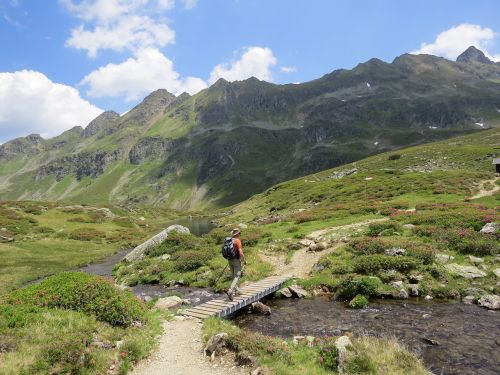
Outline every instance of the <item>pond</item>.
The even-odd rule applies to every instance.
[[[281,299],[267,301],[272,310],[271,316],[261,316],[242,314],[235,319],[240,327],[267,335],[290,338],[296,335],[340,335],[347,332],[386,337],[395,336],[413,352],[422,358],[425,364],[434,374],[489,375],[499,375],[500,363],[500,316],[498,312],[487,310],[474,305],[467,305],[460,303],[408,300],[380,300],[370,303],[369,308],[358,310],[348,309],[343,303],[332,301],[326,298],[312,299]]]

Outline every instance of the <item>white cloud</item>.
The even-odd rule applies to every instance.
[[[220,64],[214,67],[210,75],[209,83],[215,83],[219,78],[223,78],[229,81],[243,80],[253,76],[261,80],[272,81],[271,68],[277,64],[277,59],[273,54],[272,50],[268,48],[253,46],[255,47],[248,47],[239,60],[233,62],[229,64]]]
[[[95,57],[100,50],[108,50],[121,51],[126,50],[135,51],[149,47],[162,47],[175,41],[175,33],[162,18],[162,12],[172,9],[175,0],[83,0],[76,4],[71,0],[59,0],[62,5],[75,16],[85,22],[79,26],[72,29],[70,38],[66,41],[66,45],[73,48],[86,50],[90,57]]]
[[[297,72],[297,68],[295,67],[291,67],[283,66],[279,68],[281,69],[280,70],[285,73],[292,73]]]
[[[182,0],[184,4],[184,7],[189,10],[195,8],[197,5],[198,0]]]
[[[469,24],[462,24],[451,28],[440,33],[432,43],[422,43],[419,49],[410,53],[417,54],[430,54],[444,57],[450,59],[454,59],[471,45],[483,51],[491,60],[500,61],[500,55],[493,56],[487,52],[487,48],[491,46],[492,42],[499,35],[491,29],[486,27],[484,28],[479,25]]]
[[[45,137],[53,136],[76,125],[85,126],[93,119],[103,111],[80,97],[79,91],[72,87],[53,82],[42,73],[28,70],[11,73],[0,73],[0,142],[32,133],[39,133]]]
[[[185,91],[191,94],[193,94],[207,87],[207,85],[202,79],[194,77],[188,77],[181,79],[180,74],[174,70],[173,62],[164,55],[158,49],[152,48],[139,50],[134,56],[119,64],[113,64],[111,63],[92,72],[85,77],[81,83],[88,86],[88,95],[92,97],[115,97],[124,96],[127,101],[137,100],[157,89],[164,88],[177,95]]]

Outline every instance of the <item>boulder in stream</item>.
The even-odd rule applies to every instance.
[[[283,297],[288,298],[292,298],[293,295],[289,288],[286,287],[281,289],[277,292]]]
[[[493,310],[499,310],[500,308],[500,296],[491,294],[492,295],[483,295],[478,301],[479,306],[485,307],[485,308]]]
[[[165,309],[165,310],[173,308],[178,306],[182,304],[184,302],[183,301],[180,297],[176,296],[167,296],[169,297],[164,297],[157,300],[155,304],[155,308],[160,309]]]
[[[301,287],[295,284],[288,287],[288,288],[294,297],[299,298],[306,298],[310,296],[309,292],[308,292],[304,289]]]
[[[257,314],[264,315],[271,315],[271,308],[263,303],[259,301],[252,303],[251,306],[252,312]]]

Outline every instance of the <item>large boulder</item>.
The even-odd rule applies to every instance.
[[[483,295],[478,301],[478,305],[493,310],[499,310],[500,308],[500,296],[496,295]]]
[[[186,234],[189,234],[190,232],[188,228],[181,225],[172,225],[167,228],[136,247],[125,257],[125,260],[130,262],[138,260],[144,257],[146,251],[151,248],[160,244],[168,237],[170,233],[175,232]]]
[[[264,315],[270,315],[271,313],[271,308],[263,303],[259,301],[252,303],[251,306],[252,312],[257,314]]]
[[[446,262],[454,260],[454,256],[445,254],[436,254],[435,256],[435,260],[440,263],[446,263]]]
[[[291,298],[293,295],[289,288],[286,287],[281,289],[278,292],[281,296],[287,298]]]
[[[223,332],[222,332],[212,336],[207,342],[205,347],[204,350],[205,355],[210,356],[214,358],[216,354],[220,353],[225,346],[226,346],[226,342],[228,335],[227,333]]]
[[[486,273],[474,266],[465,266],[454,263],[450,264],[445,265],[445,268],[452,273],[453,273],[461,277],[463,277],[469,279],[485,277]]]
[[[299,298],[306,298],[310,296],[310,294],[305,290],[301,287],[295,284],[288,287],[288,288],[294,297]]]
[[[500,223],[486,223],[480,231],[481,233],[486,234],[495,234],[499,231],[500,227]]]
[[[178,306],[182,304],[184,302],[183,301],[180,297],[176,296],[167,296],[169,297],[159,298],[155,304],[155,308],[159,309],[163,309],[165,310],[173,308]]]

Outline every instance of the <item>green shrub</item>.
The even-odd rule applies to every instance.
[[[380,280],[375,277],[362,277],[358,279],[353,279],[351,278],[342,280],[337,287],[336,293],[337,299],[342,300],[349,300],[353,298],[359,294],[364,295],[369,297],[377,295],[377,289],[381,284]]]
[[[368,255],[369,254],[376,254],[383,253],[387,246],[380,238],[366,237],[353,238],[349,243],[349,248],[356,253]]]
[[[191,234],[187,234],[172,232],[168,236],[162,243],[147,250],[146,255],[150,257],[155,257],[160,256],[164,254],[173,254],[180,251],[191,251],[198,250],[206,246],[206,239],[195,236]]]
[[[349,302],[349,307],[352,308],[357,309],[361,309],[367,306],[368,304],[368,300],[364,295],[358,294]]]
[[[324,337],[320,338],[316,338],[315,345],[319,355],[319,360],[322,366],[326,369],[336,371],[338,366],[338,350],[335,345],[335,338],[331,337]]]
[[[413,258],[406,256],[389,256],[377,254],[369,255],[360,256],[354,259],[354,271],[357,273],[373,275],[383,270],[389,270],[393,269],[404,273],[411,270],[415,269],[421,262]]]
[[[204,237],[208,238],[213,242],[216,244],[221,245],[223,244],[225,238],[230,236],[230,232],[231,231],[226,228],[214,228],[206,235]]]
[[[74,230],[69,233],[69,238],[74,240],[83,241],[89,241],[100,240],[106,237],[105,233],[99,230],[92,228],[80,228]]]
[[[392,154],[388,156],[388,160],[397,160],[401,158],[401,154]]]
[[[107,280],[103,278],[79,272],[65,272],[48,278],[40,283],[17,290],[6,296],[7,303],[14,305],[22,304],[32,306],[59,308],[78,311],[93,315],[99,320],[107,322],[113,325],[128,326],[134,321],[143,319],[145,311],[144,305],[130,292],[117,289]]]
[[[304,211],[305,212],[300,212],[294,215],[295,222],[298,224],[299,224],[311,221],[317,220],[317,216],[310,212]]]
[[[180,271],[191,271],[196,269],[204,265],[211,259],[212,259],[215,253],[210,251],[205,251],[197,250],[199,251],[190,250],[188,251],[183,251],[175,253],[171,258],[174,263],[176,269]]]
[[[386,222],[381,222],[371,223],[369,226],[367,234],[368,236],[391,235],[395,233],[396,232],[401,232],[402,229],[400,224],[396,222],[390,221],[384,221]]]

